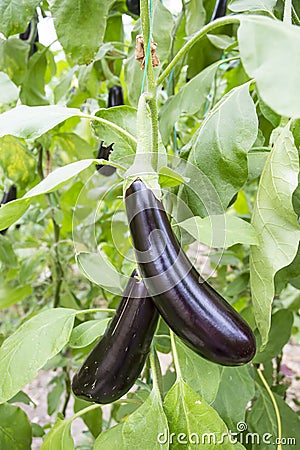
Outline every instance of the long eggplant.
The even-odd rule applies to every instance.
[[[110,155],[113,150],[113,143],[108,146],[104,146],[104,141],[101,141],[100,144],[97,155],[97,159],[104,159],[108,161]],[[101,175],[108,176],[112,175],[115,171],[116,169],[115,167],[101,164],[96,164],[95,168]]]
[[[158,322],[158,313],[146,290],[144,283],[136,279],[137,271],[133,271],[114,317],[104,335],[91,352],[74,378],[72,384],[72,388],[75,395],[85,400],[103,404],[110,403],[118,399],[130,389],[140,374],[150,350],[151,342]]]
[[[1,201],[1,205],[3,205],[12,201],[16,199],[17,197],[17,189],[15,185],[11,185],[11,186],[8,191],[9,192],[4,192],[3,197]],[[9,228],[7,228],[0,231],[0,234],[5,235],[8,229]]]
[[[228,0],[217,0],[215,6],[211,19],[211,22],[218,18],[224,17],[226,15],[227,1]]]
[[[144,283],[156,306],[162,316],[171,329],[181,338],[184,343],[198,354],[211,361],[227,366],[237,366],[248,362],[253,358],[256,349],[255,338],[250,328],[229,303],[204,280],[195,269],[182,249],[171,227],[162,203],[156,198],[151,190],[147,188],[141,180],[135,180],[126,191],[126,209],[137,260]]]
[[[124,105],[123,91],[121,86],[114,86],[109,89],[108,104],[108,108],[116,106],[119,106]]]

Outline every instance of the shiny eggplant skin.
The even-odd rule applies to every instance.
[[[140,0],[126,0],[126,4],[129,12],[131,12],[133,14],[140,16]]]
[[[15,185],[13,185],[9,188],[8,192],[4,192],[3,199],[2,197],[1,205],[4,204],[8,203],[14,200],[16,200],[17,196],[17,189]],[[9,228],[7,228],[0,231],[0,234],[5,235],[8,229]]]
[[[224,17],[226,15],[227,1],[228,0],[217,0],[216,3],[212,16],[210,21],[212,22],[218,18]]]
[[[113,143],[108,146],[107,147],[103,145],[105,141],[101,141],[100,144],[97,155],[97,159],[104,159],[108,161],[110,155],[113,150]],[[96,164],[95,168],[101,175],[108,176],[112,175],[116,170],[116,168],[115,167],[101,164]]]
[[[111,107],[124,105],[123,92],[122,87],[120,86],[114,86],[109,89],[108,104],[108,106],[106,107],[110,108]]]
[[[37,27],[36,26],[33,41],[31,44],[31,47],[29,53],[29,57],[30,57],[35,53],[38,51],[37,45],[34,43],[39,42],[39,36]],[[19,38],[24,41],[28,41],[29,38],[31,33],[31,22],[29,22],[27,29],[22,33],[19,34]]]
[[[158,322],[158,313],[146,290],[144,283],[135,278],[136,272],[133,272],[124,292],[123,296],[112,320],[104,335],[91,352],[79,371],[74,377],[72,384],[72,389],[75,395],[85,400],[105,404],[115,401],[128,392],[140,374],[150,350],[151,342]]]
[[[204,280],[195,269],[182,249],[171,227],[162,203],[155,197],[151,190],[146,187],[142,181],[136,179],[126,191],[126,209],[137,260],[143,280],[158,310],[168,325],[182,340],[187,346],[206,359],[227,366],[236,366],[249,362],[254,356],[256,348],[255,338],[250,328],[229,303]]]

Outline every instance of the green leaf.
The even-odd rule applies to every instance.
[[[91,0],[88,2],[84,0],[77,0],[74,4],[74,0],[51,0],[51,11],[54,21],[54,23],[58,38],[67,56],[76,64],[89,64],[95,55],[103,40],[106,27],[106,23],[109,9],[114,0],[104,0],[100,2],[97,0]]]
[[[193,146],[189,156],[187,165],[184,175],[191,180],[180,190],[180,198],[191,210],[194,215],[205,216],[211,214],[221,214],[228,205],[233,197],[243,185],[247,178],[247,153],[257,138],[258,126],[257,117],[254,104],[249,92],[249,83],[243,85],[233,89],[219,101],[205,119],[199,131],[195,136]]]
[[[163,167],[159,169],[159,183],[161,187],[161,188],[172,187],[177,186],[184,183],[186,181],[185,180],[179,173],[168,167]]]
[[[4,450],[31,450],[32,432],[30,424],[26,415],[24,411],[20,408],[16,406],[9,404],[2,404],[0,407],[0,418],[1,423],[0,428],[0,448]]]
[[[9,104],[17,101],[19,94],[19,90],[16,85],[12,82],[6,73],[2,72],[0,72],[0,104]]]
[[[80,252],[76,256],[76,260],[79,268],[82,272],[89,280],[114,293],[117,295],[121,295],[123,291],[123,287],[126,282],[126,277],[121,275],[109,261],[106,255],[102,250],[97,253]]]
[[[257,442],[257,438],[252,445],[252,450],[274,450],[278,449],[278,445],[274,444],[275,440],[278,436],[277,422],[273,404],[268,394],[264,388],[259,387],[260,395],[253,405],[248,416],[247,421],[249,428],[249,433],[258,433],[260,437],[259,442]],[[300,440],[300,419],[296,412],[291,409],[279,395],[273,393],[279,410],[282,424],[282,437],[286,440],[282,448],[286,450],[295,450]],[[294,439],[288,443],[287,439]]]
[[[252,246],[250,250],[250,280],[254,312],[259,331],[262,337],[262,345],[266,344],[268,337],[271,319],[271,308],[274,295],[274,277],[277,271],[291,263],[296,255],[300,236],[300,229],[292,203],[292,195],[298,184],[299,162],[298,152],[294,144],[292,133],[286,126],[280,132],[269,155],[260,180],[255,204],[252,217],[252,224],[256,231],[259,242],[259,246]]]
[[[44,441],[41,447],[41,450],[75,450],[74,442],[71,435],[71,430],[72,418],[68,420],[63,420],[58,418],[55,425],[46,436]]]
[[[98,338],[103,335],[106,329],[108,324],[112,319],[108,318],[107,319],[97,320],[91,320],[83,323],[74,328],[72,332],[69,344],[71,348],[80,348],[85,347],[93,342]]]
[[[164,409],[168,419],[170,430],[170,435],[167,434],[167,429],[161,437],[162,442],[166,441],[169,442],[169,437],[174,432],[172,450],[183,449],[182,444],[185,444],[184,449],[212,450],[211,449],[233,450],[233,445],[229,443],[226,435],[228,432],[226,426],[215,410],[204,401],[191,387],[181,380],[178,380],[165,397]]]
[[[242,62],[248,75],[256,79],[258,91],[264,102],[280,115],[291,117],[300,117],[300,94],[299,90],[300,80],[300,75],[298,71],[295,71],[295,67],[299,67],[300,63],[300,56],[299,52],[300,42],[300,30],[298,26],[290,25],[277,20],[273,20],[264,16],[253,16],[251,17],[243,16],[238,32],[238,36],[239,46]],[[289,51],[285,51],[288,47]]]
[[[153,389],[145,402],[127,418],[123,425],[123,430],[124,450],[138,449],[141,448],[141,443],[143,443],[142,447],[145,449],[154,450],[168,449],[169,448],[168,444],[160,444],[158,441],[158,435],[168,431],[168,423],[162,405],[160,396],[156,389]]]
[[[176,95],[170,97],[160,110],[160,121],[159,123],[161,136],[165,146],[168,142],[174,126],[176,122],[182,114],[189,116],[198,113],[202,116],[204,113],[207,102],[208,95],[211,89],[220,61],[208,67],[201,72],[190,81],[182,87]],[[194,101],[196,97],[198,101]]]
[[[237,423],[245,421],[246,406],[249,401],[253,399],[255,392],[255,386],[254,379],[250,374],[248,365],[241,367],[234,367],[236,368],[226,367],[222,368],[220,384],[218,392],[215,400],[213,406],[225,422],[229,429],[233,432],[237,432]]]
[[[24,105],[20,105],[0,115],[0,137],[10,134],[17,137],[28,139],[36,139],[62,122],[71,117],[78,116],[80,117],[82,114],[80,110],[75,108],[67,108],[59,105],[39,106],[32,107]]]
[[[24,144],[20,140],[13,136],[5,136],[0,139],[0,163],[4,173],[6,176],[21,187],[27,187],[29,183],[33,180],[35,173],[36,162],[34,157],[30,154]]]
[[[43,367],[47,361],[61,351],[68,341],[72,330],[76,311],[69,309],[57,308],[46,310],[30,319],[21,325],[10,337],[5,340],[0,349],[0,402],[2,403],[8,400],[13,396],[37,375],[39,369]]]
[[[267,344],[263,351],[256,354],[253,363],[262,363],[270,360],[277,356],[282,350],[285,344],[289,341],[291,334],[293,323],[293,314],[291,311],[282,309],[278,311],[272,315],[271,326]]]
[[[55,412],[59,410],[61,404],[61,400],[62,396],[65,391],[65,376],[63,372],[60,376],[56,376],[48,383],[48,387],[49,385],[53,385],[53,386],[52,390],[48,392],[47,399],[47,414],[50,416]]]
[[[45,76],[47,68],[46,48],[43,52],[38,52],[31,56],[28,62],[28,68],[21,86],[20,98],[22,103],[26,105],[33,106],[40,106],[49,104],[45,91]]]
[[[84,422],[85,423],[95,439],[96,439],[99,434],[101,433],[102,427],[102,410],[99,406],[99,408],[94,409],[87,412],[81,417]],[[90,402],[88,402],[78,398],[75,398],[74,407],[74,412],[76,413],[81,410],[85,408],[90,406]],[[111,447],[106,447],[109,448]]]
[[[97,136],[103,140],[104,140],[105,144],[109,144],[114,143],[114,149],[110,156],[110,161],[120,162],[120,159],[125,158],[124,163],[126,160],[126,155],[135,154],[137,130],[137,113],[136,109],[128,106],[118,106],[107,109],[102,109],[97,112],[96,116],[107,121],[102,123],[95,121],[93,123],[93,127]],[[130,162],[126,164],[130,166]],[[111,124],[107,123],[108,120]]]
[[[29,296],[32,292],[32,286],[30,285],[15,287],[14,288],[7,285],[2,285],[0,288],[0,309],[5,309],[14,304],[24,299]]]
[[[272,12],[277,2],[277,0],[231,0],[228,6],[229,9],[234,12],[253,11],[268,11]]]
[[[29,208],[31,201],[29,200],[39,195],[45,194],[57,189],[66,183],[72,178],[90,166],[96,160],[92,159],[87,160],[81,160],[62,167],[57,168],[38,184],[29,191],[21,198],[10,202],[4,205],[0,209],[0,230],[7,228],[9,226],[18,220],[26,211]]]
[[[203,27],[206,21],[206,12],[205,8],[203,4],[203,0],[190,0],[186,5],[186,24],[185,28],[187,36],[193,34]]]
[[[124,448],[123,434],[122,433],[124,424],[122,423],[121,423],[117,425],[100,434],[98,438],[96,439],[94,447],[94,450],[101,450],[105,449],[114,450],[119,450]]]
[[[28,49],[28,44],[21,40],[16,37],[13,37],[6,40],[0,39],[0,70],[6,73],[13,82],[18,86],[22,81],[26,72]]]
[[[11,267],[17,267],[18,263],[16,255],[14,252],[12,245],[9,239],[2,235],[0,235],[0,261],[4,263],[6,266]]]
[[[26,30],[28,23],[33,16],[36,8],[40,3],[40,0],[26,0],[26,2],[21,2],[17,0],[2,0],[0,3],[0,31],[7,37],[11,35],[23,32]]]
[[[197,240],[211,247],[219,247],[226,248],[239,243],[250,245],[254,245],[258,244],[258,240],[256,236],[256,233],[252,225],[245,221],[233,215],[225,214],[227,215],[216,215],[208,216],[202,219],[202,218],[198,216],[192,217],[178,224],[176,224],[185,230]]]
[[[192,351],[179,340],[176,337],[176,345],[180,367],[183,378],[196,392],[200,394],[203,399],[209,403],[212,403],[216,397],[220,381],[220,373],[219,366],[204,359]]]

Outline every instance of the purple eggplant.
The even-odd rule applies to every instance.
[[[104,335],[91,352],[79,371],[74,377],[72,384],[72,388],[75,395],[88,401],[105,404],[115,401],[128,392],[140,374],[150,350],[151,342],[158,322],[158,313],[146,290],[144,283],[136,279],[137,272],[134,270],[126,287],[122,298],[114,316]]]
[[[227,1],[228,0],[217,0],[215,6],[212,16],[210,21],[212,22],[218,18],[224,17],[226,15]]]
[[[105,141],[101,141],[100,144],[97,155],[97,159],[104,159],[108,161],[110,155],[113,150],[113,143],[108,146],[107,147],[103,145]],[[108,176],[112,175],[115,171],[116,169],[115,167],[101,164],[96,164],[96,169],[101,175]]]
[[[129,12],[130,12],[135,15],[140,16],[140,0],[126,0],[126,4]]]
[[[172,229],[162,203],[156,198],[151,190],[146,187],[142,181],[136,179],[126,191],[126,209],[137,260],[144,283],[159,312],[168,325],[182,340],[187,346],[206,359],[227,366],[236,366],[249,362],[254,356],[256,349],[255,338],[249,326],[240,316],[229,303],[204,280],[195,269],[182,249]]]
[[[114,86],[109,89],[108,104],[108,106],[106,107],[110,108],[111,107],[124,105],[123,91],[121,86]]]
[[[16,200],[17,196],[17,189],[15,185],[11,185],[11,186],[8,191],[9,192],[4,192],[3,199],[2,197],[1,205],[8,203],[14,200]],[[7,228],[0,231],[0,234],[5,235],[8,229],[9,228]]]

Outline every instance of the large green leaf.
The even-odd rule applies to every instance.
[[[55,425],[46,436],[46,437],[41,447],[41,450],[75,450],[74,442],[71,435],[71,430],[72,418],[68,420],[63,420],[58,418]]]
[[[2,403],[8,400],[13,396],[37,375],[39,369],[43,367],[47,361],[58,353],[68,342],[73,326],[76,311],[71,309],[57,308],[44,311],[36,316],[23,323],[11,336],[4,341],[0,349],[0,402]]]
[[[31,199],[39,195],[45,194],[57,189],[91,165],[96,160],[90,159],[75,162],[65,166],[58,168],[52,172],[36,186],[29,191],[21,198],[10,202],[4,205],[0,209],[0,230],[7,228],[9,226],[18,220],[26,211],[30,205]]]
[[[5,235],[0,235],[0,261],[4,263],[6,266],[11,267],[17,267],[18,263],[16,255],[14,252],[12,245],[9,239],[4,236]]]
[[[17,0],[1,0],[0,5],[0,31],[7,37],[11,35],[26,31],[28,23],[33,16],[36,8],[40,3],[40,0],[26,0],[26,2],[21,2]]]
[[[254,16],[250,17],[244,16],[241,21],[238,33],[239,48],[243,64],[248,75],[255,78],[260,95],[266,104],[279,114],[290,117],[300,117],[300,94],[299,90],[300,80],[300,73],[296,69],[300,64],[300,55],[299,51],[300,43],[300,28],[263,16]]]
[[[24,299],[29,296],[32,292],[32,286],[28,285],[16,287],[12,288],[12,287],[6,285],[2,285],[0,288],[0,309],[4,309]]]
[[[178,339],[176,339],[176,345],[181,372],[184,379],[196,392],[200,394],[203,399],[208,403],[212,403],[216,396],[219,387],[220,379],[220,373],[219,366],[204,359],[191,350]]]
[[[166,146],[173,128],[181,114],[192,115],[198,112],[203,115],[207,101],[207,98],[212,86],[216,72],[220,63],[218,62],[203,70],[203,71],[182,87],[176,95],[170,97],[160,110],[160,130],[163,142]],[[194,101],[196,97],[198,101]]]
[[[79,109],[62,107],[58,105],[40,106],[31,107],[24,105],[20,105],[0,115],[0,137],[10,134],[17,137],[28,139],[35,139],[70,117],[83,115]]]
[[[123,430],[124,450],[140,449],[142,444],[142,448],[146,450],[160,450],[169,448],[168,444],[160,444],[158,441],[158,435],[165,433],[168,429],[168,423],[162,405],[160,396],[157,390],[154,388],[143,405],[130,415],[123,425]]]
[[[256,231],[259,242],[259,246],[252,246],[250,252],[250,279],[255,318],[261,335],[263,346],[267,342],[271,318],[271,308],[274,295],[274,277],[277,271],[291,263],[297,252],[300,235],[300,228],[298,224],[297,217],[293,209],[292,195],[298,184],[299,162],[298,152],[295,146],[292,134],[287,126],[279,131],[280,132],[269,155],[260,180],[252,218],[252,224]]]
[[[45,87],[45,75],[47,68],[47,59],[44,50],[42,53],[38,52],[31,56],[28,62],[28,68],[21,86],[20,99],[23,105],[36,106],[48,105],[49,102],[46,96]]]
[[[175,383],[166,396],[164,404],[164,409],[168,419],[170,430],[170,436],[174,433],[172,449],[177,450],[182,449],[183,443],[185,449],[210,450],[212,449],[233,450],[233,445],[229,443],[226,435],[228,432],[225,424],[214,409],[205,402],[191,387],[181,380]],[[162,436],[162,438],[169,437],[169,436]]]
[[[14,405],[8,404],[2,404],[0,407],[0,448],[4,450],[31,450],[32,433],[31,426],[25,413],[21,408]]]
[[[51,12],[54,19],[54,23],[58,38],[64,49],[66,54],[74,63],[81,64],[89,64],[95,55],[101,44],[104,36],[109,9],[114,0],[103,0],[100,2],[97,0],[78,0],[75,2],[72,0],[50,0]]]
[[[213,109],[207,116],[195,138],[186,169],[185,174],[190,180],[181,191],[180,198],[190,209],[194,215],[204,216],[214,214],[221,214],[233,197],[243,185],[247,178],[247,153],[255,142],[258,130],[258,122],[254,104],[249,92],[249,85],[248,83],[231,90]]]
[[[214,215],[203,218],[195,216],[177,224],[189,233],[197,240],[211,247],[221,247],[226,248],[239,243],[250,245],[256,245],[258,242],[254,228],[247,222],[233,215],[228,214],[226,215]]]
[[[255,389],[254,379],[249,372],[249,367],[244,366],[242,367],[234,367],[236,368],[226,367],[222,368],[222,372],[219,389],[215,400],[213,406],[218,412],[229,428],[232,432],[240,431],[236,429],[239,422],[243,422],[245,420],[246,406],[250,400],[254,397]]]

